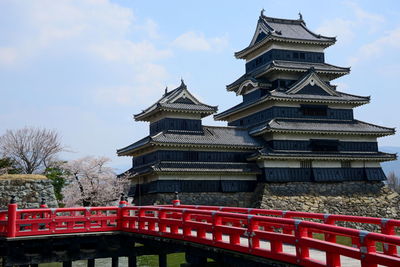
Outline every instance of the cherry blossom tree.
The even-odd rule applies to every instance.
[[[64,204],[68,207],[75,206],[103,206],[110,205],[116,202],[121,194],[126,190],[129,181],[124,177],[117,177],[115,173],[111,167],[105,166],[111,161],[107,158],[103,157],[85,157],[80,159],[68,161],[62,167],[66,172],[65,178],[66,184],[62,191]]]

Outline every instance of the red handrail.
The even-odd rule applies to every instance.
[[[105,231],[123,231],[183,240],[277,260],[304,266],[341,266],[340,255],[358,260],[363,267],[374,267],[378,265],[391,266],[400,266],[400,258],[397,252],[397,246],[400,246],[400,237],[395,236],[394,227],[400,226],[400,221],[375,218],[341,215],[329,215],[313,213],[226,207],[180,205],[168,206],[127,206],[124,201],[119,207],[63,208],[51,209],[47,208],[18,210],[16,204],[9,204],[8,211],[0,211],[0,235],[6,236],[10,238],[21,236],[32,236],[71,233],[81,233]],[[381,225],[381,233],[375,233],[337,226],[334,223],[346,221]],[[359,247],[344,246],[336,243],[336,236],[345,236],[351,238]],[[324,262],[309,255],[312,250],[322,250],[326,255]],[[311,233],[320,233],[324,235],[325,240],[314,239]],[[318,219],[323,223],[294,219],[296,218]],[[381,243],[385,249],[382,253],[376,250],[377,243]],[[292,248],[293,253],[287,250]]]

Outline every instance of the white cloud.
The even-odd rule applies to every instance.
[[[11,47],[0,47],[0,66],[3,65],[13,65],[15,62],[17,58],[17,54],[16,49],[15,49]]]
[[[358,51],[355,56],[350,59],[350,63],[353,65],[361,61],[366,60],[377,57],[381,55],[385,52],[391,49],[400,49],[400,27],[395,28],[395,29],[385,33],[385,35],[381,37],[370,43],[363,45]]]
[[[23,2],[11,2],[21,14],[18,14],[14,17],[24,17],[21,21],[9,22],[18,25],[19,32],[15,33],[16,38],[8,40],[7,47],[15,51],[15,54],[8,51],[5,57],[3,51],[0,59],[2,63],[28,62],[33,58],[40,56],[49,49],[56,49],[58,56],[67,51],[72,51],[76,53],[94,53],[106,60],[137,63],[139,59],[148,62],[160,56],[162,57],[170,55],[169,51],[158,50],[152,43],[133,40],[138,29],[153,37],[157,36],[157,24],[151,20],[147,20],[141,24],[136,22],[132,10],[115,4],[108,0],[95,1],[91,0],[70,1],[66,0],[53,1],[49,0],[39,0]],[[11,57],[13,54],[18,56]]]
[[[17,21],[9,21],[10,25],[15,25],[16,30],[4,38],[7,42],[0,45],[0,67],[10,67],[17,68],[21,65],[32,67],[39,61],[54,60],[58,58],[65,61],[59,64],[67,65],[70,59],[72,64],[86,60],[88,64],[104,65],[114,70],[130,70],[131,74],[126,74],[123,80],[114,81],[118,85],[108,84],[112,89],[101,89],[97,92],[98,85],[88,86],[87,90],[95,95],[95,99],[105,99],[107,103],[126,104],[132,104],[132,96],[147,92],[143,81],[146,80],[148,86],[153,90],[157,84],[162,86],[157,89],[162,89],[168,75],[164,67],[158,61],[172,56],[172,51],[168,49],[159,49],[155,44],[151,42],[151,38],[159,38],[158,27],[157,23],[150,19],[138,22],[131,9],[123,7],[108,0],[36,0],[23,2],[16,1],[7,3],[16,14],[8,17],[21,18]],[[143,35],[149,40],[141,39]]]
[[[354,2],[346,2],[345,5],[349,7],[354,15],[353,19],[346,19],[339,17],[334,18],[330,20],[325,20],[320,27],[317,28],[316,32],[323,35],[332,36],[338,36],[338,43],[348,43],[352,41],[356,35],[356,31],[368,29],[368,33],[373,33],[377,31],[382,23],[385,21],[384,17],[380,15],[371,13],[363,9]]]
[[[352,29],[352,28],[355,24],[355,22],[353,21],[340,18],[335,18],[333,19],[328,21],[324,21],[322,25],[318,28],[316,30],[317,33],[328,36],[337,36],[339,37],[339,41],[343,42],[347,42],[352,40],[354,37],[354,33]]]
[[[158,25],[155,21],[151,19],[147,19],[145,23],[141,25],[136,26],[135,29],[140,31],[144,31],[147,35],[148,37],[153,39],[157,39],[161,38],[161,35],[158,30]]]
[[[96,54],[106,60],[111,61],[117,61],[129,63],[133,64],[137,64],[143,62],[148,62],[157,60],[165,58],[171,55],[171,51],[165,50],[159,50],[151,43],[147,41],[138,42],[134,42],[127,40],[115,40],[113,41],[105,41],[102,43],[94,44],[88,47],[88,51],[92,52]]]
[[[186,50],[191,51],[209,51],[213,50],[218,51],[227,46],[228,41],[226,36],[220,37],[206,38],[203,33],[198,33],[191,31],[189,31],[177,37],[172,43],[173,46]]]
[[[105,105],[117,103],[118,104],[128,106],[132,106],[136,103],[148,103],[155,100],[161,96],[165,87],[164,81],[168,79],[168,73],[164,67],[156,64],[149,63],[142,66],[140,70],[135,70],[132,84],[128,86],[124,85],[105,88],[97,88],[94,93],[97,102]]]

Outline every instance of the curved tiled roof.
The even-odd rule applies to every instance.
[[[166,91],[162,98],[161,98],[155,103],[148,108],[142,111],[141,113],[134,115],[135,120],[146,120],[147,117],[159,111],[165,110],[166,111],[173,111],[191,113],[200,113],[206,116],[214,113],[218,110],[216,106],[210,106],[200,102],[192,95],[191,95],[183,81],[182,81],[181,85],[175,89],[169,92]],[[171,102],[184,90],[191,98],[195,99],[196,103],[192,101],[187,101],[189,102],[184,103],[177,101]]]
[[[253,154],[248,157],[249,160],[253,160],[257,158],[282,159],[282,158],[289,159],[298,159],[302,160],[315,159],[324,159],[328,160],[332,159],[347,160],[351,160],[358,159],[376,161],[374,160],[383,161],[389,161],[398,159],[396,154],[380,152],[374,152],[368,153],[364,152],[360,153],[348,152],[318,152],[296,151],[278,151],[265,148],[260,150]]]
[[[251,101],[241,103],[227,110],[217,114],[213,116],[217,120],[224,120],[228,116],[241,111],[251,106],[253,106],[272,100],[284,101],[299,102],[306,102],[322,104],[337,103],[347,103],[356,106],[368,103],[371,97],[359,96],[353,95],[337,91],[334,91],[339,95],[335,96],[327,95],[323,95],[295,94],[288,94],[284,91],[273,90],[266,95],[258,99],[255,99]]]
[[[328,37],[313,33],[312,31],[307,28],[305,23],[302,18],[296,20],[275,18],[265,16],[261,15],[258,21],[256,31],[253,37],[253,39],[249,46],[240,51],[236,52],[235,55],[238,58],[245,58],[247,54],[268,42],[272,40],[278,41],[293,42],[305,43],[320,44],[324,47],[328,47],[336,42],[336,37]]]
[[[202,134],[185,133],[184,131],[166,131],[158,133],[152,136],[149,136],[124,148],[117,150],[118,156],[128,155],[132,152],[146,146],[151,145],[186,146],[209,146],[213,147],[242,148],[257,149],[263,147],[263,140],[250,136],[247,130],[242,128],[232,127],[203,126],[203,130]]]
[[[232,83],[226,86],[227,90],[231,91],[242,84],[244,81],[252,79],[257,79],[269,72],[276,70],[284,71],[301,72],[306,72],[313,68],[316,73],[325,73],[335,75],[335,78],[342,76],[350,72],[350,68],[345,67],[341,67],[326,63],[305,62],[301,62],[280,60],[274,60],[269,63],[261,66],[255,69],[250,72],[243,75]]]
[[[319,133],[342,134],[359,134],[383,136],[388,135],[394,134],[395,130],[393,128],[389,128],[376,125],[356,120],[352,122],[338,121],[334,121],[306,120],[284,119],[274,119],[264,124],[262,124],[253,128],[249,131],[251,135],[256,136],[262,134],[266,132],[287,132],[310,133]]]

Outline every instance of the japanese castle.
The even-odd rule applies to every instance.
[[[217,114],[217,107],[208,105],[196,99],[183,81],[175,90],[166,91],[158,101],[133,117],[137,121],[146,121],[150,123],[149,135],[142,139],[117,151],[118,156],[132,156],[132,167],[128,172],[132,182],[132,191],[137,195],[150,195],[175,192],[219,192],[223,193],[244,192],[253,192],[259,183],[374,181],[381,181],[386,179],[379,162],[396,160],[396,155],[379,152],[376,138],[394,134],[396,130],[354,119],[353,108],[369,103],[370,97],[354,95],[338,91],[332,81],[349,73],[351,68],[335,66],[325,62],[324,49],[336,43],[336,38],[323,36],[309,30],[301,16],[296,20],[267,17],[262,12],[257,23],[256,30],[249,46],[235,53],[236,58],[245,60],[245,73],[235,81],[226,86],[226,90],[242,97],[242,103]],[[215,120],[228,122],[226,127],[208,126],[202,124],[202,118],[213,114]]]

